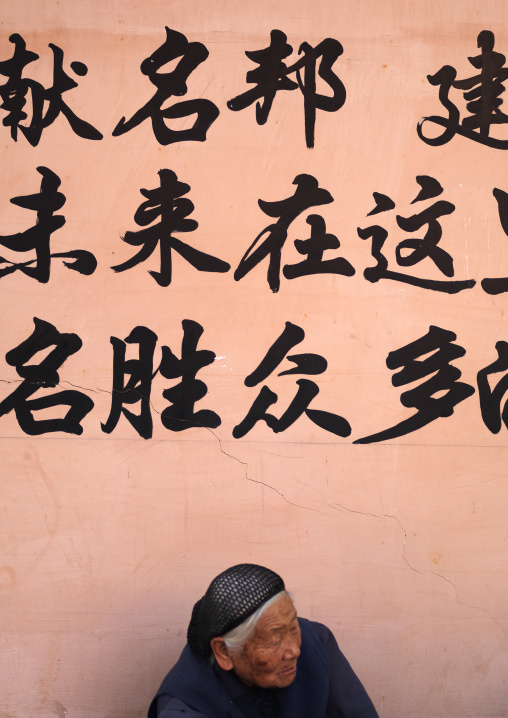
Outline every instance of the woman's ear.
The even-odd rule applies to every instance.
[[[211,639],[210,645],[212,649],[215,659],[220,667],[224,670],[231,670],[233,667],[233,662],[229,654],[229,651],[223,638],[219,637]]]

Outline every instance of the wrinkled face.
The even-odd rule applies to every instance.
[[[296,675],[297,660],[300,654],[301,636],[295,608],[289,596],[283,596],[266,609],[259,620],[251,637],[244,645],[240,652],[235,654],[230,654],[234,670],[242,682],[250,686],[257,686],[265,688],[280,688],[289,686],[293,681]]]

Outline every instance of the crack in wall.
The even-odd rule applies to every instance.
[[[402,558],[410,570],[422,576],[431,574],[445,581],[453,587],[456,601],[458,605],[464,606],[472,610],[481,611],[487,615],[500,629],[506,638],[508,638],[508,634],[502,625],[488,610],[483,607],[469,604],[459,598],[457,586],[449,579],[443,575],[431,570],[427,570],[421,571],[411,564],[406,555],[407,537],[407,532],[403,524],[397,516],[389,514],[384,514],[380,515],[369,512],[365,512],[347,507],[341,504],[333,504],[327,501],[325,497],[318,491],[329,506],[336,510],[340,509],[348,513],[356,514],[380,520],[384,518],[391,519],[396,522],[398,526],[403,533],[402,554]],[[289,500],[285,494],[275,487],[265,482],[251,478],[248,474],[248,463],[225,451],[222,447],[222,440],[210,429],[207,430],[214,436],[218,443],[221,453],[244,466],[245,470],[245,479],[251,482],[259,484],[273,491],[289,504],[300,509],[322,514],[328,516],[328,514],[308,506],[298,504]],[[305,483],[303,484],[315,490],[317,490]]]
[[[441,574],[431,570],[428,571],[428,572],[442,579],[453,587],[455,595],[456,600],[459,605],[465,606],[473,610],[481,611],[487,614],[487,615],[501,630],[508,640],[508,634],[502,625],[488,610],[481,606],[472,605],[466,602],[461,600],[458,595],[458,590],[456,585],[449,579],[445,576]]]
[[[317,488],[303,482],[305,486],[319,493],[327,505],[335,511],[341,510],[347,513],[356,514],[380,520],[387,518],[396,522],[403,534],[402,553],[402,558],[410,570],[422,576],[432,574],[452,586],[457,604],[464,606],[470,609],[483,612],[499,627],[505,637],[508,638],[508,634],[500,622],[485,608],[467,603],[459,598],[457,586],[445,576],[435,571],[429,570],[421,571],[411,564],[406,555],[407,539],[407,531],[398,517],[390,514],[384,514],[380,515],[351,508],[341,504],[332,504]],[[279,489],[266,482],[250,477],[248,473],[248,463],[225,451],[222,446],[222,440],[209,426],[197,427],[193,422],[192,426],[196,428],[205,428],[217,441],[220,452],[229,458],[244,466],[244,476],[247,481],[263,486],[280,496],[287,504],[299,509],[328,516],[326,512],[301,504],[292,501]],[[88,392],[114,395],[112,390],[85,387],[68,381],[63,381],[51,386],[53,389],[65,385]],[[29,382],[23,379],[16,379],[12,380],[0,379],[0,383],[9,384],[20,384],[24,382],[32,384],[42,388],[49,388],[42,382]],[[129,393],[138,393],[140,399],[144,398],[143,394],[133,389],[122,391],[115,390],[116,394]],[[162,412],[157,410],[150,397],[149,405],[153,411],[160,416]]]
[[[60,388],[64,389],[64,385],[83,390],[83,391],[91,393],[100,393],[113,394],[113,390],[108,390],[97,388],[84,387],[65,380],[49,385],[44,382],[31,381],[27,379],[18,379],[8,380],[0,378],[0,383],[9,384],[21,384],[23,383],[45,389],[54,388]],[[139,392],[137,392],[141,400],[144,396]],[[127,389],[122,392],[115,392],[118,393],[127,393]],[[137,390],[130,390],[131,392],[135,392]]]
[[[222,447],[222,442],[219,436],[218,437],[212,429],[208,428],[208,431],[214,436],[218,443],[221,453],[239,463],[245,467],[245,478],[246,480],[263,486],[271,490],[280,496],[286,503],[302,510],[306,510],[324,515],[329,515],[324,512],[307,506],[298,504],[289,500],[284,493],[275,487],[263,481],[251,478],[248,474],[248,463],[243,461],[237,457],[225,451]]]

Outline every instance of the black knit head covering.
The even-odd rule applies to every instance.
[[[279,575],[267,568],[253,564],[239,564],[226,570],[215,578],[211,583],[205,594],[194,606],[187,634],[188,643],[192,652],[199,657],[206,658],[212,654],[210,642],[214,637],[221,636],[237,627],[267,601],[278,593],[285,590],[284,582]]]

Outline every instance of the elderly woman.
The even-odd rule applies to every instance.
[[[240,564],[225,571],[214,579],[203,597],[194,606],[187,636],[188,642],[176,664],[165,678],[149,709],[148,718],[304,718],[377,718],[377,713],[364,688],[340,650],[330,630],[324,625],[297,617],[295,608],[281,577],[267,568],[252,564]]]

